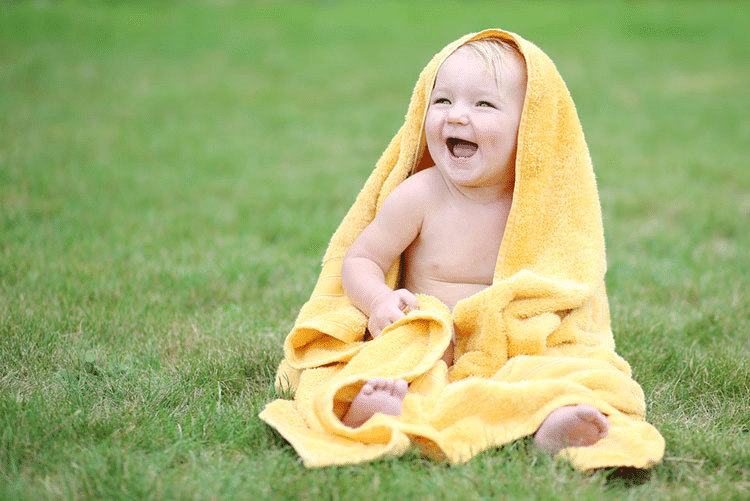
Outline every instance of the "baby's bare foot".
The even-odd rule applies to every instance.
[[[554,454],[566,447],[575,446],[591,446],[607,435],[609,428],[609,423],[605,415],[595,408],[584,404],[561,407],[549,414],[534,435],[534,442],[537,447],[550,453]]]
[[[366,383],[352,402],[349,409],[341,421],[346,425],[356,429],[376,413],[398,416],[401,414],[402,406],[408,387],[407,381],[401,379],[397,380],[373,378]]]

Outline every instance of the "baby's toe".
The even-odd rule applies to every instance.
[[[390,391],[390,387],[392,386],[392,382],[390,380],[382,378],[374,378],[369,380],[369,382],[372,386],[375,391]]]
[[[398,397],[402,398],[406,395],[408,388],[408,384],[404,379],[400,379],[395,381],[394,385],[393,394]]]
[[[598,428],[600,437],[604,437],[608,432],[610,425],[608,420],[604,414],[594,407],[582,404],[577,407],[577,414],[579,418],[592,424]]]

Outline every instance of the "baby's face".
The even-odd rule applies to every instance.
[[[508,51],[500,67],[500,79],[498,83],[489,65],[469,48],[464,47],[459,49],[444,61],[437,74],[425,122],[425,132],[430,155],[445,177],[457,185],[467,187],[512,186],[515,175],[515,159],[517,135],[526,87],[525,65],[520,55]]]

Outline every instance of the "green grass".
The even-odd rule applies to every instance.
[[[750,185],[749,152],[750,11],[743,2],[388,2],[380,4],[349,2],[70,2],[18,1],[0,3],[0,499],[657,499],[746,499],[750,494],[750,272]],[[579,473],[568,466],[528,452],[524,442],[481,454],[465,465],[450,467],[414,455],[355,466],[305,470],[293,450],[255,416],[274,395],[271,385],[283,339],[312,288],[326,243],[400,122],[419,70],[440,47],[466,32],[494,26],[516,31],[540,45],[556,62],[577,103],[599,179],[608,242],[610,303],[618,351],[629,360],[648,397],[648,418],[667,438],[667,455],[646,480],[635,484]]]

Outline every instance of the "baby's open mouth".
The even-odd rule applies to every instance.
[[[453,156],[461,158],[466,158],[471,156],[478,150],[478,145],[475,143],[457,138],[448,138],[447,142],[446,140],[447,145]]]

